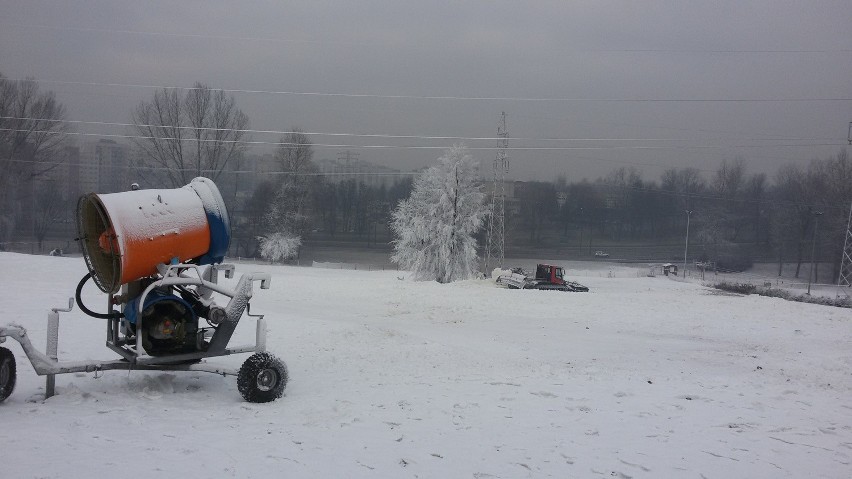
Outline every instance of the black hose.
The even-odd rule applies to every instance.
[[[80,281],[77,286],[75,294],[76,303],[83,312],[88,315],[100,319],[119,319],[125,316],[122,312],[103,313],[97,313],[87,308],[83,303],[81,297],[82,288],[87,281],[92,277],[92,273],[88,272]]]

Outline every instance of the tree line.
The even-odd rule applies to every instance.
[[[43,91],[35,80],[10,80],[0,73],[0,244],[11,240],[16,231],[24,230],[41,241],[59,207],[55,190],[37,191],[32,187],[37,178],[43,177],[60,165],[61,149],[66,143],[64,132],[68,131],[65,108],[52,91]],[[23,206],[28,199],[30,204],[42,203],[50,207],[28,213]]]
[[[695,168],[669,168],[656,180],[647,180],[633,167],[621,167],[594,181],[568,182],[564,176],[553,182],[533,182],[517,187],[518,213],[506,227],[513,232],[512,243],[555,248],[562,244],[595,240],[596,244],[617,248],[622,245],[668,245],[684,247],[687,225],[693,254],[689,257],[728,269],[740,270],[748,268],[754,260],[777,261],[779,276],[787,263],[794,263],[794,276],[799,277],[802,263],[810,260],[810,247],[814,245],[817,261],[832,263],[831,275],[836,278],[839,270],[852,200],[852,164],[845,149],[830,158],[812,160],[805,166],[793,163],[782,166],[772,178],[763,173],[749,174],[744,159],[725,160],[707,177]]]
[[[838,274],[852,195],[852,167],[845,149],[832,157],[784,165],[772,176],[749,173],[744,159],[724,160],[710,175],[693,168],[669,168],[657,179],[647,179],[634,167],[621,167],[596,180],[575,180],[563,176],[552,182],[514,182],[506,219],[507,253],[514,254],[551,249],[591,253],[592,244],[605,248],[654,246],[646,256],[668,256],[682,242],[689,223],[692,258],[734,268],[746,268],[753,259],[778,261],[780,275],[785,265],[793,262],[796,276],[810,256],[809,245],[814,244],[818,260],[832,264],[832,277]],[[394,238],[391,226],[394,209],[411,194],[413,178],[404,176],[378,186],[367,184],[356,176],[336,177],[319,173],[310,138],[296,127],[281,136],[275,155],[276,172],[258,182],[247,197],[228,206],[234,211],[234,234],[236,254],[253,256],[264,246],[284,257],[297,253],[299,243],[357,241],[372,246],[387,246]],[[249,117],[239,109],[234,97],[199,82],[188,90],[161,89],[132,110],[133,141],[145,159],[135,172],[150,187],[179,187],[200,174],[217,179],[245,157],[249,140]],[[0,243],[31,234],[42,241],[57,210],[57,200],[45,197],[56,192],[27,187],[60,165],[70,130],[66,111],[53,92],[42,90],[34,80],[8,80],[0,74]],[[475,235],[482,251],[484,232],[482,228]]]

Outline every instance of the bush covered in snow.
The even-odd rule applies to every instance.
[[[714,283],[714,288],[726,291],[731,292],[748,295],[756,293],[757,286],[749,283],[738,283],[720,282],[715,284]]]
[[[762,287],[747,283],[736,283],[720,282],[713,285],[717,289],[742,294],[757,294],[762,296],[775,297],[791,301],[842,307],[848,308],[852,308],[852,301],[848,298],[840,298],[836,299],[822,296],[813,296],[805,294],[798,295],[783,289]]]
[[[299,247],[301,246],[301,237],[286,233],[278,232],[263,236],[257,238],[260,243],[260,253],[261,257],[271,262],[276,262],[293,258],[298,254]]]

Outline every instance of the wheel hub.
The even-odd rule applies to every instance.
[[[278,381],[278,376],[275,370],[270,368],[267,368],[260,371],[257,376],[257,388],[261,391],[266,392],[272,390],[277,385]]]

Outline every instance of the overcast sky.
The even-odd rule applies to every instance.
[[[495,137],[501,110],[506,112],[510,138],[512,179],[596,178],[619,166],[634,166],[652,180],[670,166],[714,170],[723,159],[744,158],[750,171],[773,173],[781,164],[835,155],[846,143],[848,125],[852,118],[852,9],[848,1],[617,1],[322,1],[112,0],[94,1],[0,0],[0,72],[10,78],[34,77],[58,94],[73,121],[128,123],[136,103],[151,96],[154,90],[131,85],[190,86],[198,80],[216,88],[264,91],[268,93],[234,92],[239,106],[249,116],[252,129],[283,131],[297,126],[308,132],[484,138]],[[423,166],[441,154],[441,150],[362,148],[381,145],[446,147],[457,139],[347,137],[311,135],[315,144],[349,145],[365,160],[402,169]],[[463,140],[487,169],[495,157],[496,140]],[[77,132],[123,134],[122,126],[75,125]],[[318,147],[315,158],[336,158],[346,147]],[[274,142],[281,135],[252,133],[253,141]],[[303,93],[334,93],[352,96],[307,95]]]

